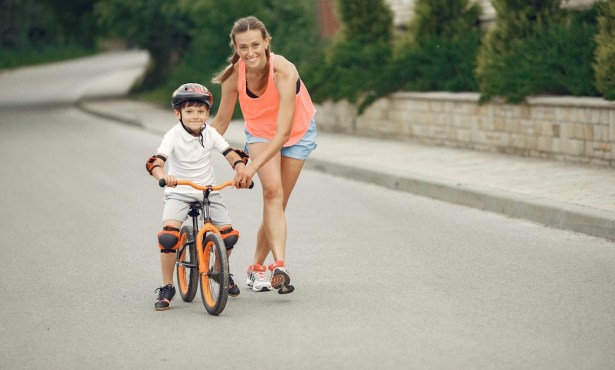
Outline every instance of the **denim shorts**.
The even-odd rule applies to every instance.
[[[305,160],[316,147],[317,145],[315,141],[317,136],[317,129],[314,118],[312,119],[306,133],[299,142],[291,146],[281,148],[280,152],[282,156],[288,157],[300,160]],[[246,144],[244,150],[249,155],[248,144],[257,143],[269,142],[269,140],[251,135],[247,130],[244,130],[246,137]]]

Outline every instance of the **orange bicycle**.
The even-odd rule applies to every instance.
[[[176,271],[180,295],[184,301],[190,302],[195,298],[197,286],[199,286],[203,303],[208,313],[215,316],[219,315],[224,309],[228,298],[229,266],[225,245],[219,231],[212,222],[210,215],[210,202],[209,197],[210,193],[233,185],[231,180],[215,186],[211,185],[201,186],[190,181],[178,180],[176,185],[187,185],[203,192],[203,201],[191,203],[188,215],[192,218],[192,225],[183,225],[180,232],[180,247],[177,252]],[[166,184],[164,179],[159,179],[159,185],[164,188]],[[199,229],[199,217],[202,213],[203,217],[203,223]],[[250,190],[255,185],[251,183]]]

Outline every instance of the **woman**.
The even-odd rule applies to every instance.
[[[255,17],[249,16],[236,21],[230,35],[230,44],[233,50],[229,65],[213,79],[213,83],[221,83],[222,93],[219,108],[212,124],[221,135],[225,133],[231,120],[235,104],[239,100],[245,123],[246,145],[245,150],[251,157],[250,164],[236,173],[235,181],[236,187],[246,187],[257,173],[263,188],[263,219],[258,232],[254,261],[247,271],[248,276],[247,283],[254,291],[264,291],[274,288],[281,294],[290,293],[294,290],[285,262],[287,230],[285,211],[291,193],[301,172],[305,160],[316,146],[315,141],[317,131],[314,119],[315,109],[295,66],[285,58],[270,51],[271,37],[262,22]],[[269,266],[272,280],[267,280],[265,262],[270,251],[273,255],[275,262]]]

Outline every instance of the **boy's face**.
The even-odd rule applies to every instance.
[[[174,109],[175,116],[178,120],[182,120],[183,124],[188,128],[195,133],[199,133],[202,127],[206,122],[209,116],[209,110],[206,105],[187,105],[180,110]]]

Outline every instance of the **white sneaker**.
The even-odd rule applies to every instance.
[[[247,285],[252,288],[253,291],[268,291],[272,289],[270,281],[267,279],[266,274],[267,268],[263,265],[255,264],[248,267],[247,272]]]

